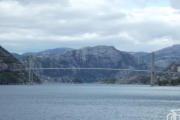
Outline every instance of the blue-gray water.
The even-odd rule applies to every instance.
[[[97,85],[93,84],[73,85],[51,85],[29,86],[0,86],[0,120],[166,120],[166,115],[171,109],[175,109],[180,108],[180,87],[155,87],[143,86],[121,85]]]

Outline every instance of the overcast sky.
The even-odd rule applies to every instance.
[[[130,51],[152,51],[176,44],[180,44],[180,0],[0,0],[0,45],[1,45],[12,52],[16,52],[21,53],[33,51],[38,51],[51,48],[64,47],[75,48],[79,48],[87,46],[104,45],[111,45],[121,50]]]

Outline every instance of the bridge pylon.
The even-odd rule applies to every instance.
[[[154,86],[155,84],[155,69],[154,56],[154,52],[152,52],[152,56],[151,65],[151,86]]]
[[[31,54],[29,57],[29,83],[32,84],[33,82],[33,56]]]

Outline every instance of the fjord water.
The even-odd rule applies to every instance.
[[[72,85],[70,84],[61,84],[57,85],[53,85],[21,86],[0,86],[0,120],[166,120],[166,114],[172,109],[176,109],[180,108],[180,87],[158,87],[127,85],[107,85],[85,84]]]

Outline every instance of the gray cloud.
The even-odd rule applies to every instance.
[[[178,21],[180,17],[176,10],[172,8],[163,8],[159,9],[149,8],[141,8],[125,9],[126,2],[122,0],[121,1],[117,0],[112,1],[106,0],[93,1],[83,0],[75,0],[78,2],[73,4],[72,0],[25,0],[6,0],[0,1],[0,44],[12,51],[21,52],[34,51],[41,50],[49,48],[62,47],[70,47],[77,48],[85,46],[89,46],[102,44],[107,45],[113,45],[122,50],[135,51],[149,51],[165,47],[174,44],[179,43],[180,37],[179,27],[180,25]],[[135,3],[141,6],[145,6],[147,0],[136,0]],[[178,1],[172,1],[173,3]],[[168,11],[170,12],[163,12]]]
[[[180,1],[178,0],[170,0],[172,7],[177,8],[175,9],[180,9]]]
[[[11,1],[18,1],[19,3],[26,4],[42,4],[49,3],[47,4],[51,3],[54,3],[64,5],[68,5],[69,4],[69,0],[8,0]]]

